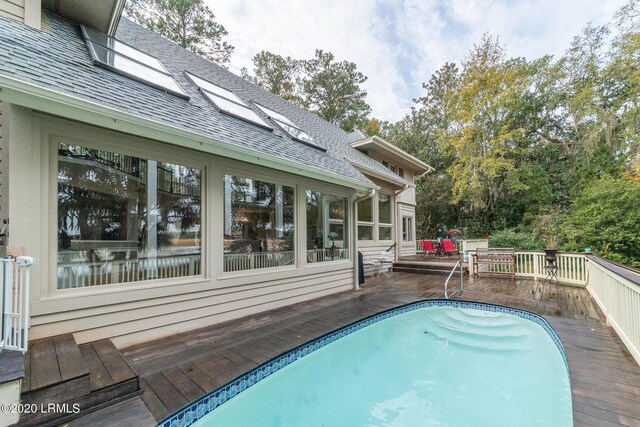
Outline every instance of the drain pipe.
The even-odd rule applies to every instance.
[[[368,194],[359,198],[356,197],[353,202],[352,216],[353,218],[352,225],[353,223],[353,234],[354,238],[353,247],[353,258],[355,266],[354,271],[354,290],[359,290],[359,276],[358,253],[358,248],[357,244],[358,240],[357,219],[357,206],[359,202],[366,199],[370,197],[373,198],[376,193],[376,189],[371,189]]]

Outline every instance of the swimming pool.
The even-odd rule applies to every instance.
[[[543,318],[531,313],[499,306],[458,301],[422,301],[376,315],[306,344],[275,359],[209,394],[163,422],[163,426],[301,426],[322,426],[521,425],[572,425],[571,393],[567,363],[562,346],[554,331]]]

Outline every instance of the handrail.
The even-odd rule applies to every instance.
[[[460,266],[460,289],[454,292],[452,295],[458,292],[461,294],[463,293],[463,267],[460,261],[457,261],[453,268],[452,269],[445,283],[444,290],[446,300],[447,299],[449,299],[448,290],[448,284],[455,271],[458,266]]]
[[[388,248],[383,252],[388,252],[395,247],[396,247],[397,243],[396,241],[395,243],[394,243]]]

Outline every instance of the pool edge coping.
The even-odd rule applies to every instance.
[[[565,349],[556,331],[543,316],[526,310],[495,304],[463,300],[429,299],[416,301],[387,309],[355,321],[306,342],[268,360],[231,380],[189,403],[158,422],[157,427],[189,427],[226,402],[247,389],[297,360],[331,343],[352,333],[385,319],[422,308],[434,306],[447,306],[461,308],[468,308],[510,314],[536,323],[548,334],[558,350],[564,362],[570,385],[571,375]]]

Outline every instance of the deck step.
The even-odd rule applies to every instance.
[[[445,275],[449,275],[453,267],[452,264],[433,262],[398,261],[393,264],[393,271],[397,272],[411,273],[418,274]],[[463,266],[463,274],[468,274],[468,269]],[[459,270],[456,270],[453,275],[458,277],[460,274]]]
[[[129,366],[120,353],[110,340],[104,340],[78,345],[71,334],[33,341],[27,354],[21,401],[46,407],[50,404],[65,404],[69,412],[65,413],[46,411],[22,416],[18,425],[31,426],[57,425],[141,394],[138,376]],[[79,408],[79,413],[73,413],[74,406]]]

